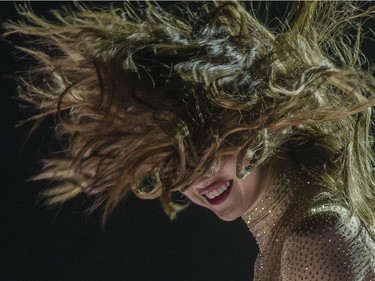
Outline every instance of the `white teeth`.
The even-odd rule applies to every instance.
[[[220,195],[225,191],[227,190],[230,185],[230,182],[227,182],[219,188],[210,192],[206,193],[206,196],[210,199],[212,199]]]

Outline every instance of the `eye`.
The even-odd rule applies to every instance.
[[[154,172],[150,172],[152,173],[147,174],[145,178],[142,181],[139,188],[140,188],[140,191],[143,192],[148,193],[152,191],[158,182],[158,179],[155,173]]]

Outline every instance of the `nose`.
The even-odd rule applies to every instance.
[[[203,179],[208,180],[206,179],[212,178],[215,174],[219,173],[221,169],[222,163],[218,161],[217,163],[216,163],[207,170],[203,175]]]
[[[182,194],[183,193],[187,191],[196,191],[205,187],[209,183],[210,179],[211,178],[207,178],[202,176],[200,178],[196,179],[192,182],[183,188],[179,188],[179,190]]]
[[[193,188],[198,190],[204,188],[205,185],[206,187],[206,184],[207,180],[198,180],[194,182],[191,186],[192,188],[193,186]]]
[[[201,173],[203,174],[197,178],[189,187],[189,188],[193,188],[198,190],[206,187],[210,184],[215,181],[214,179],[216,174],[217,175],[220,172],[221,168],[221,164],[217,164],[213,166],[205,172]]]
[[[185,190],[191,190],[193,189],[197,191],[198,190],[202,189],[208,185],[210,181],[210,178],[208,177],[203,177],[203,176],[193,181]]]
[[[205,176],[195,182],[194,182],[192,186],[198,191],[203,189],[207,187],[216,181],[214,173],[213,175]]]

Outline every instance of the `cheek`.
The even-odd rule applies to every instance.
[[[205,207],[204,203],[204,199],[200,196],[202,195],[197,194],[191,190],[189,189],[181,193],[183,194],[192,202],[198,205]]]
[[[196,199],[195,200],[196,195],[189,189],[181,193],[183,194],[191,201],[195,203]]]

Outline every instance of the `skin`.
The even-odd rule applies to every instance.
[[[262,166],[258,166],[252,169],[249,175],[241,179],[236,176],[236,165],[237,157],[236,155],[228,157],[224,160],[223,165],[208,178],[204,178],[198,179],[183,192],[193,203],[209,209],[215,213],[219,218],[225,221],[231,221],[237,219],[251,209],[254,208],[268,188],[269,184],[266,180],[267,169]],[[223,182],[232,181],[232,186],[226,199],[221,204],[211,204],[207,198],[202,193],[213,185]]]

